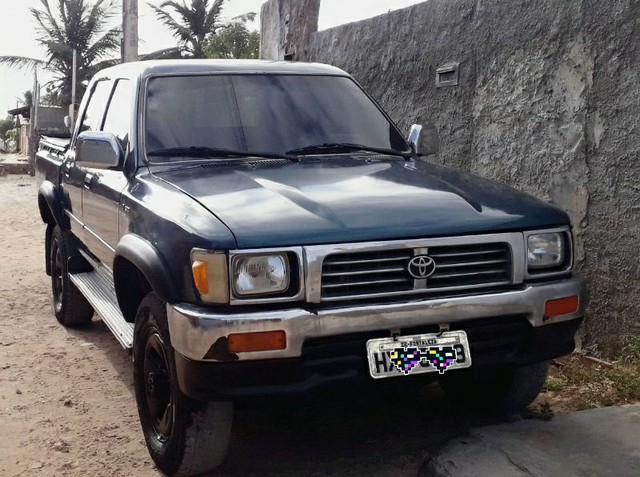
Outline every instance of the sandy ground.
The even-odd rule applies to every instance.
[[[34,177],[12,175],[0,178],[0,288],[3,297],[0,312],[0,476],[159,476],[148,456],[139,425],[132,385],[130,356],[123,350],[97,316],[85,330],[68,330],[59,325],[53,315],[50,298],[50,281],[44,271],[44,227],[39,218],[36,199],[37,189]],[[229,457],[214,475],[222,477],[278,476],[414,476],[418,474],[426,456],[441,443],[465,433],[468,427],[491,423],[487,418],[463,415],[450,409],[437,387],[416,386],[413,380],[362,386],[334,387],[310,397],[255,405],[237,409]]]

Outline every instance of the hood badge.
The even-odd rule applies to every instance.
[[[407,270],[412,277],[416,279],[425,279],[431,276],[435,273],[436,269],[436,264],[434,260],[430,257],[426,255],[421,255],[413,258],[409,263],[407,267]]]

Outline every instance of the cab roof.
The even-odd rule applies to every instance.
[[[94,79],[115,77],[135,79],[143,79],[150,76],[161,75],[234,73],[249,74],[289,74],[312,75],[350,76],[339,68],[323,64],[294,62],[255,60],[228,60],[206,59],[201,60],[185,59],[178,60],[157,60],[126,63],[105,69],[97,73]]]

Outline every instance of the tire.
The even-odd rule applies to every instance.
[[[451,373],[440,378],[439,382],[450,401],[458,405],[464,406],[472,409],[510,415],[519,413],[535,400],[544,387],[548,371],[549,363],[543,362],[516,368],[488,369],[483,372],[468,370]]]
[[[66,327],[78,327],[88,324],[92,319],[94,311],[88,301],[70,280],[68,268],[68,262],[75,248],[70,234],[61,230],[57,225],[53,231],[51,238],[50,251],[52,292],[54,313],[58,321]]]
[[[166,304],[152,292],[143,299],[136,316],[133,353],[134,363],[134,384],[139,416],[145,439],[150,455],[159,469],[168,475],[185,476],[197,475],[211,470],[220,465],[226,456],[230,438],[234,405],[230,402],[205,402],[193,400],[181,392],[178,383],[173,350],[169,337],[166,313]]]

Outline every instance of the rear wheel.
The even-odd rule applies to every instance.
[[[95,312],[86,299],[71,281],[69,276],[68,261],[75,246],[69,233],[61,230],[57,225],[53,231],[51,238],[50,253],[53,305],[56,318],[63,325],[69,327],[75,327],[84,325],[90,322]]]
[[[450,400],[459,405],[472,408],[491,411],[504,414],[514,414],[523,410],[536,399],[543,388],[547,377],[549,362],[543,362],[516,368],[498,368],[488,369],[480,372],[472,369],[456,372],[442,376],[439,382]]]
[[[203,402],[194,400],[183,394],[178,386],[174,355],[168,331],[165,303],[152,292],[143,299],[137,313],[134,340],[134,380],[138,410],[143,431],[150,455],[160,470],[170,475],[190,476],[209,471],[220,465],[226,456],[230,438],[233,410],[232,402]]]

